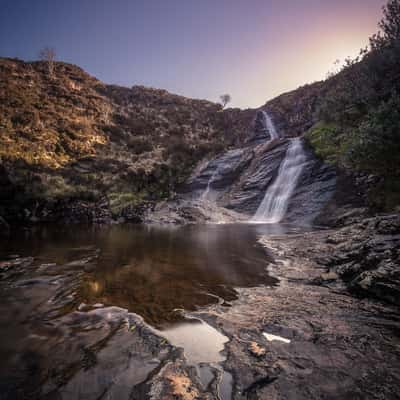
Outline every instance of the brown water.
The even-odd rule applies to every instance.
[[[172,227],[137,226],[80,227],[76,226],[68,228],[45,227],[13,236],[1,244],[0,257],[12,254],[35,257],[35,264],[54,263],[54,273],[65,270],[65,263],[98,256],[84,267],[85,271],[80,281],[78,292],[78,302],[94,305],[98,303],[123,307],[144,317],[147,322],[157,327],[179,320],[181,316],[179,310],[194,310],[199,307],[218,301],[228,302],[236,298],[235,288],[275,284],[276,280],[267,274],[268,258],[263,249],[257,243],[257,238],[262,234],[278,234],[295,232],[294,228],[282,226],[237,224],[235,225],[215,225]]]
[[[119,306],[142,316],[146,322],[159,329],[158,334],[175,347],[182,347],[188,364],[195,367],[204,390],[218,390],[220,400],[232,399],[233,376],[222,368],[225,358],[221,352],[229,338],[202,320],[190,318],[186,313],[215,302],[227,305],[238,296],[235,288],[277,284],[277,280],[267,274],[269,257],[258,242],[260,235],[298,233],[298,228],[274,225],[237,224],[170,227],[123,225],[96,227],[40,227],[27,231],[19,231],[0,243],[0,376],[0,391],[5,399],[24,398],[21,393],[40,394],[51,392],[55,385],[65,399],[86,398],[89,393],[102,394],[105,387],[114,388],[119,394],[109,398],[129,398],[130,387],[145,381],[161,361],[153,356],[159,351],[145,333],[134,341],[130,324],[121,326],[121,308],[102,306]],[[18,265],[18,260],[25,262],[22,257],[33,257],[33,261]],[[2,260],[11,260],[15,263],[10,269]],[[97,353],[87,359],[86,348]],[[112,385],[116,379],[121,385]],[[89,312],[76,313],[76,309]],[[125,312],[124,321],[130,319]]]

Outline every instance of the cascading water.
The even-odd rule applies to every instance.
[[[291,140],[284,159],[279,168],[278,174],[273,184],[268,189],[263,200],[260,205],[251,221],[262,223],[277,223],[281,221],[285,215],[291,196],[296,186],[306,161],[306,157],[302,145],[301,139],[296,138]]]
[[[268,114],[267,112],[263,111],[262,112],[264,119],[264,123],[265,129],[269,132],[271,141],[279,138],[279,135],[271,118]]]
[[[211,189],[211,185],[218,173],[218,167],[211,176],[207,184],[207,186],[205,190],[202,194],[201,197],[202,200],[209,200],[210,191]]]

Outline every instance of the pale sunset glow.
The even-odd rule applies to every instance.
[[[244,108],[261,106],[268,99],[304,84],[323,79],[332,68],[335,60],[357,55],[360,48],[368,44],[368,37],[376,32],[384,0],[295,1],[291,0],[252,0],[194,1],[172,0],[167,2],[126,0],[86,2],[75,0],[61,4],[50,1],[32,2],[18,0],[3,2],[0,29],[0,53],[4,56],[35,60],[38,50],[46,44],[57,49],[58,58],[82,66],[90,73],[105,82],[131,86],[136,84],[163,88],[184,96],[218,101],[219,94],[227,92],[232,96],[231,106]],[[42,18],[31,18],[38,14]]]

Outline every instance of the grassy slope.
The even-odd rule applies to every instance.
[[[223,150],[244,137],[246,128],[250,123],[253,113],[231,110],[222,112],[219,105],[206,101],[194,100],[171,94],[166,91],[136,86],[131,89],[104,84],[75,66],[63,63],[56,63],[54,76],[50,78],[45,62],[26,63],[18,60],[0,59],[0,154],[1,164],[17,193],[15,200],[21,206],[44,200],[76,199],[97,200],[105,196],[110,203],[111,209],[116,213],[128,205],[136,205],[146,200],[168,197],[187,176],[199,160]]]

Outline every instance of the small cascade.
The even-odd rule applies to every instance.
[[[201,199],[204,200],[210,200],[209,197],[210,197],[211,185],[212,183],[215,179],[218,174],[218,167],[213,173],[208,181],[207,186],[203,193],[202,192]]]
[[[251,221],[262,223],[277,223],[281,221],[285,215],[291,196],[296,186],[306,161],[306,157],[302,145],[301,139],[297,138],[291,140],[284,159],[279,168],[278,174],[273,184],[268,188],[264,198]]]
[[[270,135],[270,139],[271,141],[279,138],[279,135],[272,120],[272,119],[267,112],[263,111],[262,112],[264,119],[264,125],[266,130]]]

